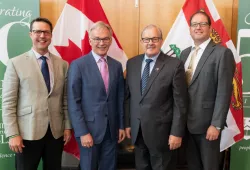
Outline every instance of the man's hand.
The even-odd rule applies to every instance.
[[[93,143],[93,139],[90,133],[89,133],[85,135],[80,137],[82,146],[85,147],[89,148],[93,146],[94,142]]]
[[[16,136],[14,137],[9,139],[9,148],[13,151],[17,153],[22,153],[23,151],[23,150],[22,148],[26,147],[23,145],[23,140],[21,136]]]
[[[169,137],[169,146],[170,150],[172,150],[176,149],[180,147],[182,142],[182,138],[180,137],[178,137],[171,135]]]
[[[206,138],[206,139],[210,141],[217,140],[220,133],[220,130],[216,129],[217,128],[211,125],[208,129],[207,131]]]
[[[121,143],[125,138],[125,131],[123,129],[119,129],[119,138],[118,143]]]
[[[128,139],[129,138],[130,140],[131,136],[131,128],[125,128],[125,132]]]
[[[64,145],[65,145],[70,141],[71,137],[71,130],[69,129],[65,129],[64,132]]]

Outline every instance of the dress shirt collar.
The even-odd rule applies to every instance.
[[[97,63],[98,63],[101,57],[100,55],[99,57],[98,53],[97,55],[93,50],[91,51],[94,58],[96,62]],[[107,63],[107,55],[104,56],[104,57]]]
[[[145,53],[143,61],[146,62],[146,59],[152,59],[153,61],[151,62],[156,62],[157,59],[160,53],[160,51],[158,54],[152,57],[148,57]]]
[[[37,59],[38,59],[42,56],[48,57],[46,58],[49,59],[50,59],[50,56],[48,51],[45,55],[42,55],[37,52],[32,48],[32,50],[34,53]]]
[[[199,46],[201,50],[202,48],[203,52],[211,40],[211,38],[209,38],[201,44]],[[193,41],[192,43],[192,50],[196,49],[195,48],[195,45]]]

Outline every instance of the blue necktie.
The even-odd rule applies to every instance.
[[[50,78],[48,65],[46,61],[47,57],[43,56],[41,56],[40,59],[42,59],[41,70],[43,76],[45,81],[46,87],[47,85],[48,92],[49,94],[50,90]]]
[[[145,62],[146,60],[146,65],[145,65],[141,80],[141,94],[143,95],[145,89],[148,81],[150,69],[150,63],[154,60],[150,59],[146,59]]]

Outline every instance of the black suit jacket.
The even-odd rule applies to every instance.
[[[232,91],[232,80],[234,75],[235,67],[235,63],[233,55],[230,49],[224,47],[220,45],[217,45],[211,40],[207,46],[200,59],[196,68],[194,75],[190,84],[188,88],[189,96],[189,104],[188,117],[187,124],[189,132],[193,134],[201,134],[205,133],[210,125],[223,129],[226,123],[226,119],[230,104]],[[181,53],[181,60],[185,63],[191,51],[191,46]]]
[[[169,148],[168,143],[169,134],[176,136],[182,137],[184,134],[186,123],[187,99],[187,87],[185,79],[185,73],[183,64],[179,59],[170,57],[161,52],[158,57],[149,79],[148,83],[145,90],[144,95],[141,95],[140,83],[141,79],[141,72],[142,62],[144,58],[144,54],[135,57],[128,60],[127,65],[126,90],[125,99],[125,109],[126,119],[125,124],[127,127],[131,127],[132,138],[132,142],[135,143],[138,133],[139,128],[141,125],[142,134],[145,142],[148,147],[152,149],[156,149],[158,152]]]

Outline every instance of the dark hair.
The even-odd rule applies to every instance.
[[[205,12],[201,10],[198,11],[193,14],[192,15],[190,18],[189,22],[191,26],[191,24],[192,18],[197,14],[201,14],[205,16],[206,17],[208,21],[208,25],[211,26],[211,20],[208,14]]]
[[[53,29],[52,23],[46,18],[39,17],[34,19],[33,19],[30,24],[30,32],[32,32],[33,28],[33,24],[36,22],[42,22],[47,23],[50,27],[51,33]]]

